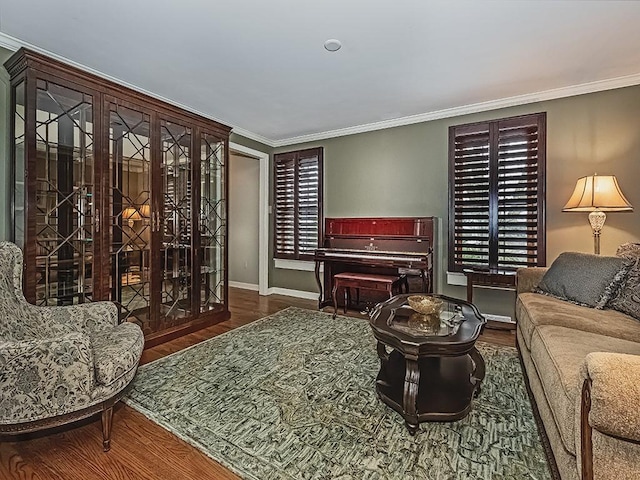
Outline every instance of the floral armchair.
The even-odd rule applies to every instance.
[[[22,251],[10,242],[0,242],[0,435],[16,435],[69,423],[102,412],[103,449],[109,451],[113,408],[135,375],[144,345],[143,332],[136,324],[126,322],[119,325],[116,306],[109,302],[97,302],[59,307],[39,307],[27,303],[22,292]]]

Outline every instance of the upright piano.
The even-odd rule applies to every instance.
[[[323,245],[315,251],[315,274],[320,293],[319,300],[319,308],[332,304],[331,292],[333,287],[333,277],[336,273],[345,272],[373,273],[390,275],[413,274],[421,278],[421,290],[425,292],[433,292],[433,267],[434,241],[437,223],[435,217],[382,217],[380,218],[325,218]],[[324,289],[320,277],[320,264],[324,264]]]

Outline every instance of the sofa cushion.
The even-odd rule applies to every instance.
[[[622,257],[604,256],[574,252],[564,252],[554,261],[538,285],[538,293],[543,293],[549,295],[581,305],[599,308],[603,308],[613,295],[625,276],[629,263],[628,259]]]
[[[144,338],[139,327],[133,323],[125,322],[109,330],[104,330],[90,334],[90,337],[94,355],[94,369],[97,383],[106,386],[118,381],[122,377],[128,375],[131,371],[136,369],[144,346]]]
[[[634,262],[618,290],[607,306],[608,307],[622,312],[640,320],[640,244],[625,244],[618,247],[617,255],[631,260]]]
[[[542,384],[546,398],[550,406],[564,446],[567,451],[575,454],[575,415],[581,388],[581,368],[587,354],[594,352],[613,352],[640,355],[640,343],[620,339],[553,325],[543,325],[536,329],[531,340],[531,352],[532,360]]]
[[[523,335],[524,344],[531,350],[531,339],[534,329],[541,325],[556,325],[627,340],[640,343],[640,323],[631,317],[615,310],[597,310],[592,308],[580,306],[551,297],[534,293],[523,293],[518,296],[516,303],[516,316]]]

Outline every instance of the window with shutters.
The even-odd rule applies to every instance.
[[[461,272],[465,269],[487,270],[496,273],[512,272],[518,268],[545,265],[545,191],[546,113],[534,114],[486,122],[449,127],[449,271]]]
[[[321,231],[322,203],[322,178],[323,148],[316,148],[286,153],[276,154],[274,158],[275,172],[274,179],[275,187],[274,224],[275,240],[275,258],[302,260],[312,260],[315,248],[318,248]]]

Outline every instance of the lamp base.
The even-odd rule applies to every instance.
[[[594,253],[598,255],[600,254],[600,234],[604,224],[606,220],[606,214],[602,211],[597,209],[589,213],[588,219],[592,229],[594,240]]]

